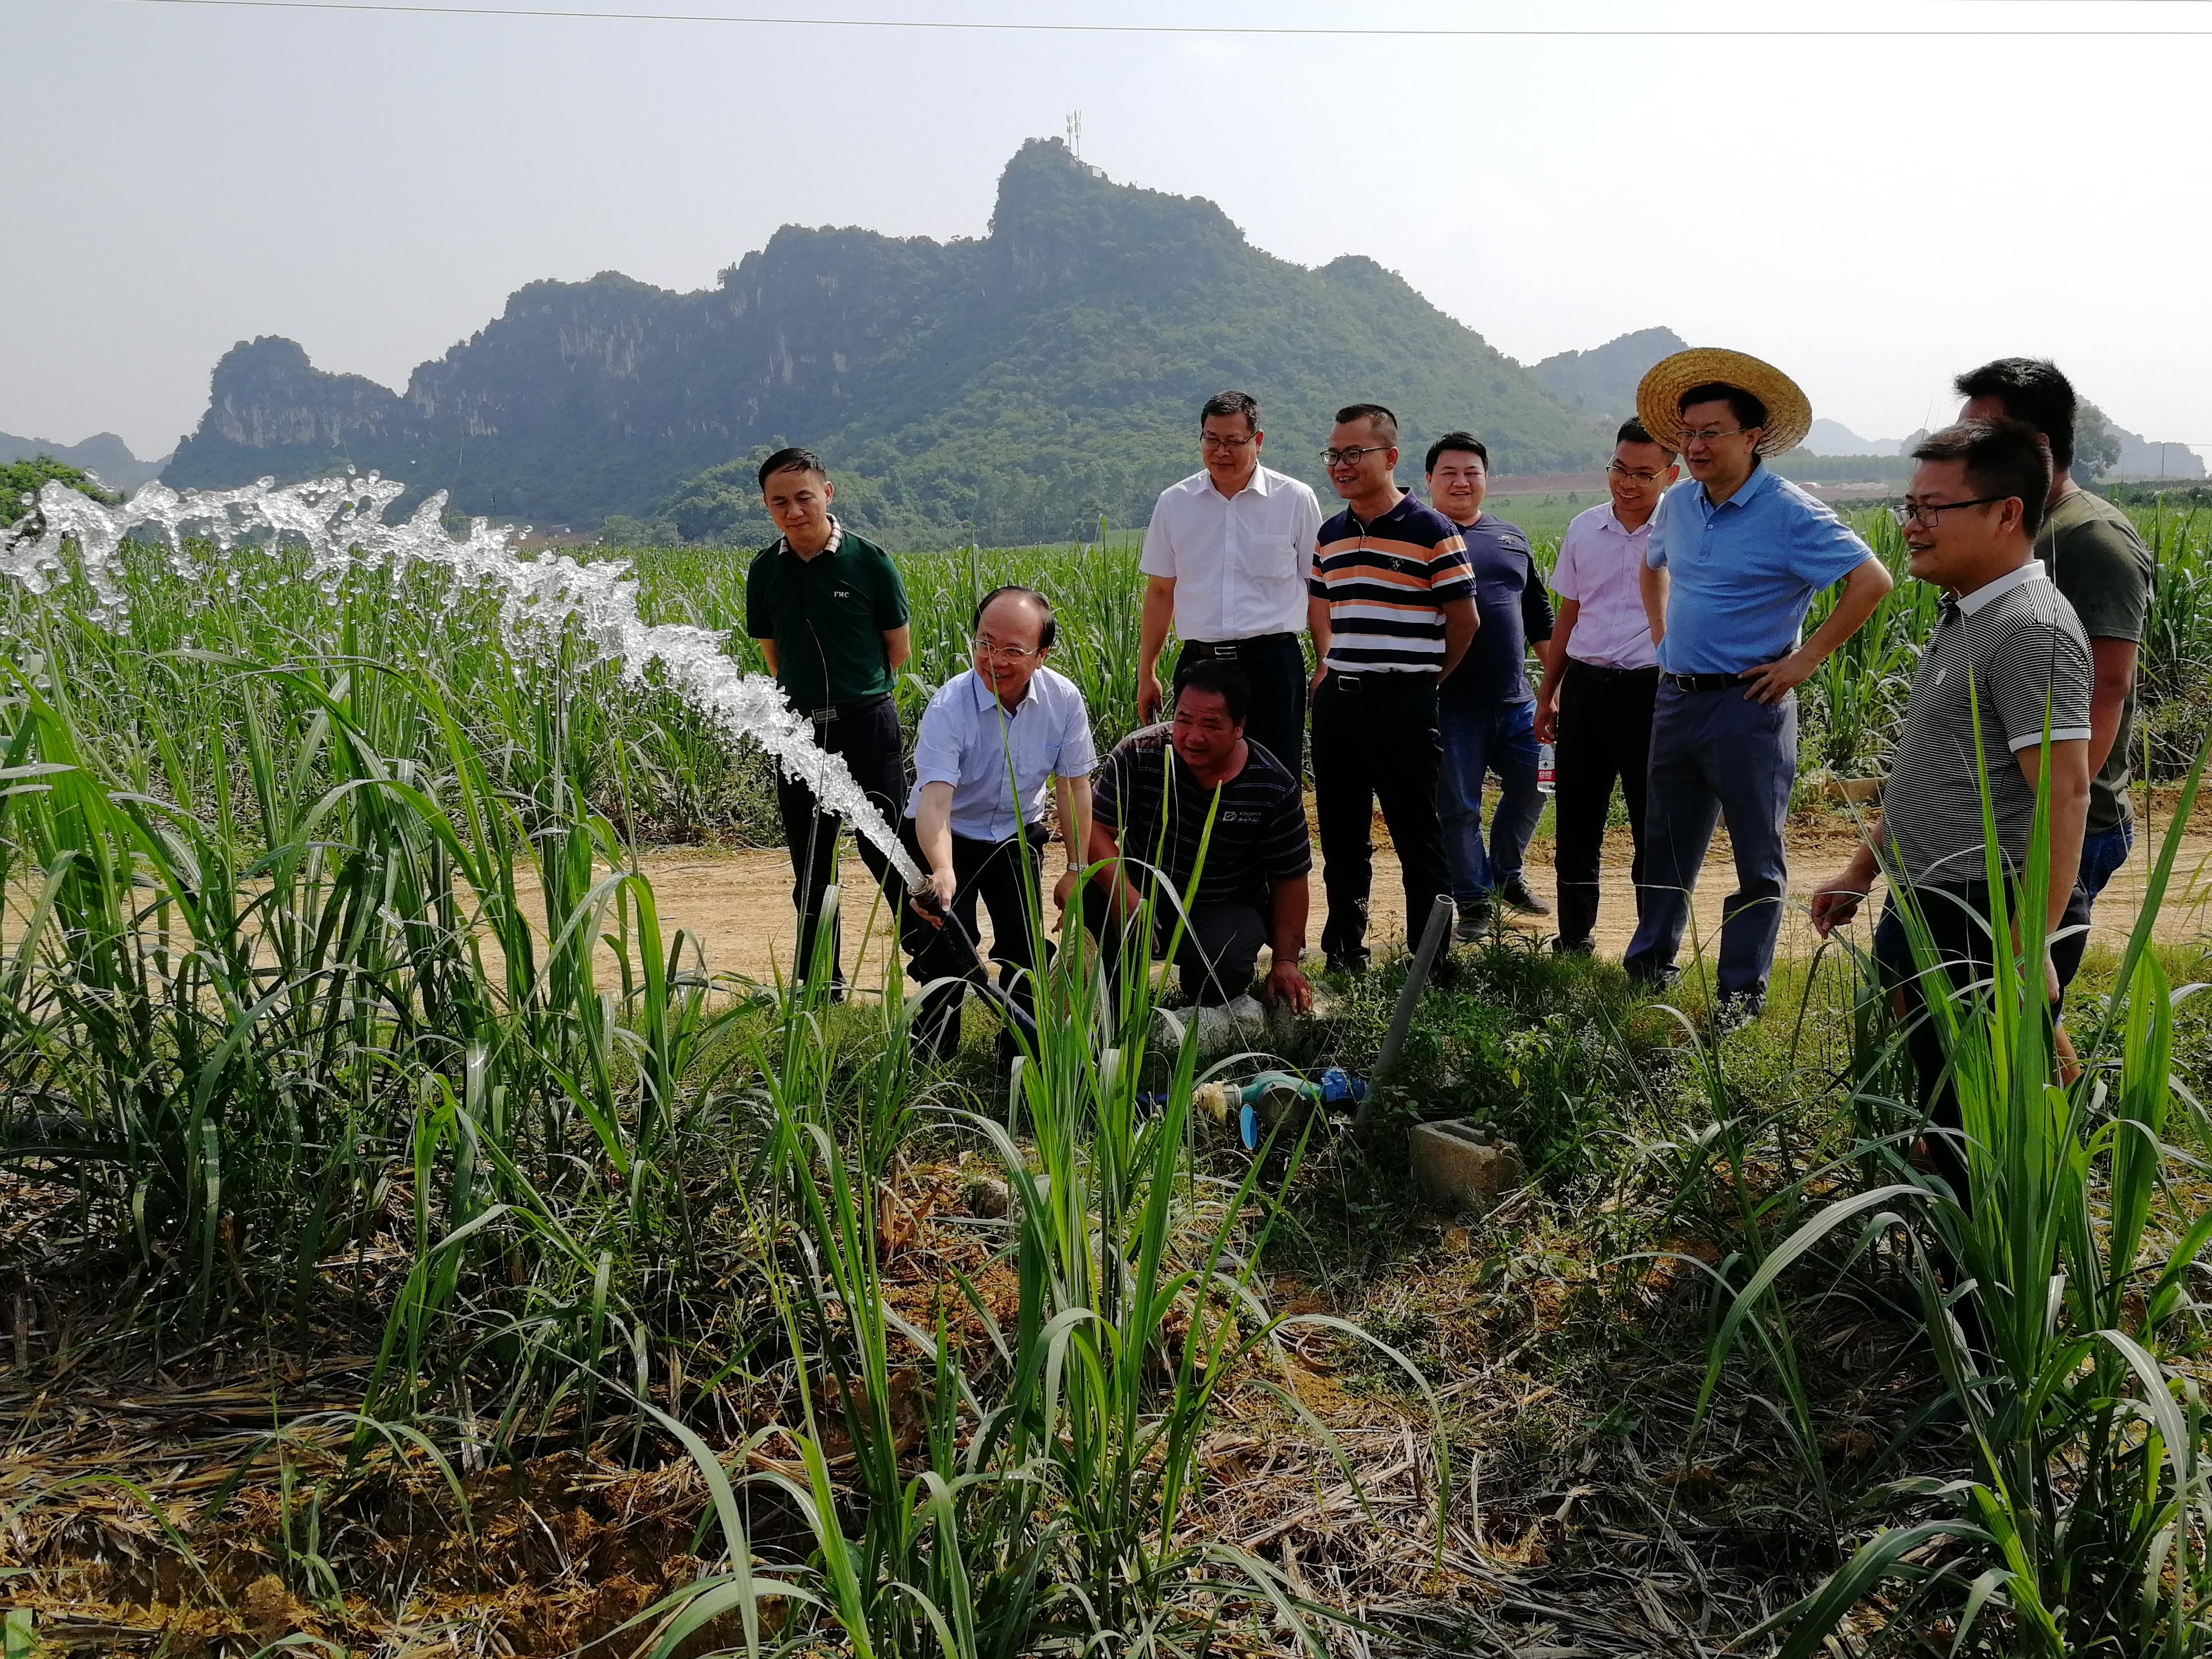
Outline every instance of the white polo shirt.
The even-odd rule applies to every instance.
[[[1249,484],[1234,497],[1224,498],[1204,470],[1161,492],[1152,516],[1139,566],[1143,574],[1175,579],[1175,631],[1183,640],[1212,642],[1297,631],[1305,627],[1307,585],[1322,516],[1314,493],[1306,484],[1261,465]]]

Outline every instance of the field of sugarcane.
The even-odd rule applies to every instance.
[[[1696,978],[1656,1002],[1606,963],[1554,957],[1508,933],[1457,952],[1419,996],[1399,1063],[1363,1118],[1292,1115],[1249,1153],[1204,1104],[1278,1057],[1206,1054],[1140,975],[1116,998],[1077,939],[1060,950],[1012,1085],[996,1077],[988,1017],[942,1073],[909,1059],[901,985],[846,1003],[714,970],[640,860],[665,842],[773,837],[769,770],[653,678],[625,680],[570,633],[504,629],[493,599],[428,573],[363,567],[319,582],[286,550],[131,549],[123,622],[76,582],[0,598],[0,1653],[58,1653],[1114,1655],[2212,1655],[2212,1473],[2203,1401],[2208,1018],[2189,992],[2211,963],[2151,928],[2192,821],[2212,661],[2212,523],[2146,510],[2161,571],[2144,665],[2155,865],[2132,939],[2094,953],[2067,1010],[2083,1071],[2056,1073],[2034,975],[1936,1006],[1977,1149],[1964,1195],[1928,1175],[1899,1033],[1863,955],[1842,941],[1784,969],[1763,1020],[1717,1032]],[[1118,545],[902,556],[916,631],[907,712],[960,665],[974,598],[1000,580],[1035,580],[1060,606],[1060,651],[1110,742],[1131,718],[1138,613],[1133,548]],[[1806,768],[1878,772],[1933,605],[1910,582],[1806,692]],[[1440,1213],[1408,1184],[1405,1129],[1463,1115],[1518,1147],[1524,1178],[1484,1209]],[[1281,1061],[1370,1073],[1407,970],[1402,957],[1341,984]],[[742,554],[660,549],[632,554],[649,615],[721,629],[741,621]],[[883,930],[880,900],[851,886],[847,927]]]

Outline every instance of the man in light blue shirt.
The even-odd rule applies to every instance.
[[[1068,874],[1061,882],[1062,903],[1088,842],[1096,754],[1084,697],[1073,683],[1044,665],[1056,634],[1056,620],[1045,597],[1031,589],[1005,586],[985,596],[974,617],[973,667],[948,681],[933,696],[920,722],[914,761],[916,780],[902,834],[909,851],[925,866],[934,896],[975,939],[979,901],[989,916],[1000,986],[1023,1009],[1032,1010],[1039,920],[1038,858],[1048,838],[1043,816],[1048,784],[1054,787]],[[902,934],[915,978],[932,985],[912,1028],[917,1051],[942,1061],[958,1050],[964,981],[977,980],[984,970],[946,937],[940,921],[910,905],[902,914]],[[1001,1061],[1012,1056],[1011,1036],[1000,1032]]]
[[[1825,504],[1763,465],[1759,458],[1794,448],[1810,426],[1809,404],[1786,375],[1746,355],[1700,348],[1669,357],[1649,372],[1638,390],[1638,415],[1656,439],[1680,451],[1691,475],[1661,498],[1640,580],[1662,672],[1654,712],[1645,823],[1648,900],[1623,963],[1633,978],[1660,984],[1672,977],[1693,890],[1717,822],[1727,822],[1738,883],[1724,908],[1715,989],[1723,1020],[1755,1017],[1762,1009],[1788,882],[1783,831],[1798,758],[1796,687],[1869,617],[1893,583],[1886,566]],[[1802,645],[1798,635],[1814,597],[1839,580],[1844,586],[1829,616]]]

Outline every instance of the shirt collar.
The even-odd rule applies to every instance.
[[[1364,533],[1376,526],[1389,523],[1421,505],[1411,491],[1401,489],[1397,501],[1393,507],[1373,520],[1362,520],[1347,502],[1343,509],[1345,517]],[[1462,529],[1454,522],[1453,528],[1455,534]]]
[[[1261,461],[1255,464],[1252,477],[1238,494],[1252,493],[1264,498],[1272,494],[1268,481],[1270,470]],[[1202,468],[1195,480],[1204,492],[1225,501],[1233,500],[1235,496],[1223,496],[1212,479],[1211,473]]]
[[[992,690],[985,676],[972,668],[967,672],[973,684],[975,706],[979,713],[988,713],[994,708],[1003,708],[997,694]],[[1012,711],[1006,711],[1010,717],[1037,698],[1039,679],[1044,671],[1041,666],[1025,687],[1023,697]]]
[[[1605,504],[1601,522],[1613,532],[1630,538],[1648,532],[1656,516],[1647,518],[1642,525],[1632,529],[1622,524],[1617,515],[1617,508],[1611,501]]]
[[[1696,488],[1709,513],[1717,512],[1729,506],[1747,506],[1759,496],[1778,486],[1778,476],[1755,457],[1753,471],[1745,482],[1728,501],[1717,506],[1713,506],[1701,483],[1693,479],[1690,481]]]
[[[834,514],[829,516],[831,527],[830,534],[823,549],[815,556],[833,555],[838,551],[843,537],[842,524]],[[779,538],[779,550],[797,556],[786,537]]]
[[[1957,610],[1964,615],[1972,615],[2003,594],[2032,581],[2045,580],[2045,573],[2040,561],[2032,557],[2023,564],[1970,592],[1958,597],[1955,602]]]

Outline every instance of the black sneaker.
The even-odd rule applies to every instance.
[[[1498,898],[1508,907],[1526,915],[1543,915],[1551,914],[1551,908],[1530,891],[1521,875],[1516,874],[1503,883],[1497,890]]]
[[[1368,966],[1369,954],[1363,951],[1355,955],[1329,953],[1325,956],[1325,970],[1330,973],[1354,976],[1364,974]]]
[[[1462,901],[1457,903],[1457,918],[1453,930],[1455,943],[1465,945],[1479,943],[1488,937],[1493,922],[1494,908],[1487,898],[1478,901]]]
[[[1592,938],[1585,937],[1578,940],[1570,940],[1561,937],[1554,937],[1552,947],[1556,955],[1590,957],[1595,954],[1595,942]]]

